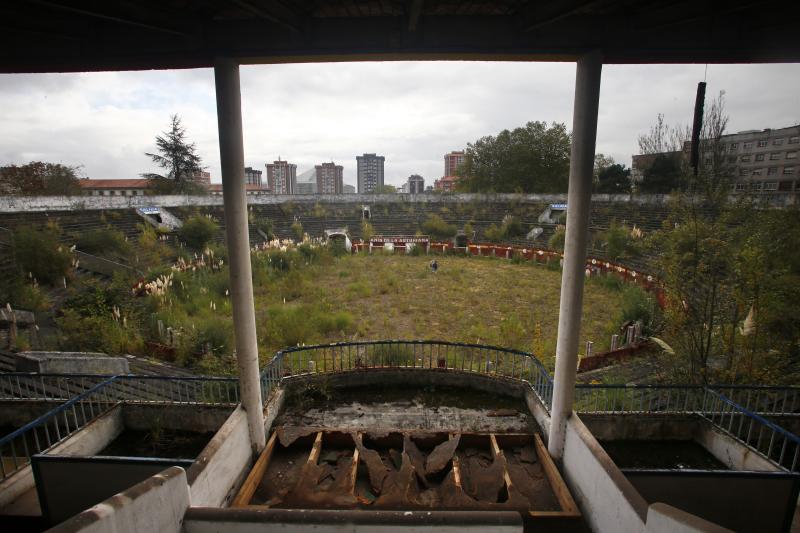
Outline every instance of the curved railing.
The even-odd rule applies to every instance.
[[[284,377],[389,368],[418,369],[469,372],[529,383],[542,402],[549,407],[552,394],[552,380],[543,364],[533,354],[523,351],[487,345],[430,340],[383,340],[379,341],[346,342],[294,347],[279,351],[261,372],[262,394],[265,402],[272,390]]]

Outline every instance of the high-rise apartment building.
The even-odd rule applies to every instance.
[[[342,194],[344,185],[343,182],[343,166],[330,162],[315,166],[316,174],[316,192],[319,194]]]
[[[459,165],[463,163],[465,159],[465,151],[454,151],[444,155],[444,176],[456,176],[456,171]]]
[[[255,169],[251,167],[245,167],[244,171],[245,177],[245,183],[248,185],[253,185],[259,187],[263,187],[262,180],[262,171]]]
[[[385,157],[373,154],[364,154],[361,156],[357,156],[357,179],[358,193],[362,194],[367,193],[376,193],[384,184],[384,169]]]
[[[777,129],[751,130],[721,136],[719,141],[723,152],[724,162],[732,178],[732,192],[737,193],[751,192],[766,193],[800,193],[800,124],[789,127]],[[631,178],[634,183],[640,183],[658,154],[633,155]],[[688,162],[691,147],[690,142],[685,142],[682,152],[671,152],[676,157],[683,157]],[[702,164],[710,164],[712,160],[712,153],[702,153]]]
[[[273,194],[295,194],[297,186],[296,165],[280,159],[276,161],[266,165],[268,185]]]
[[[410,176],[407,181],[404,192],[411,194],[421,194],[425,191],[424,178],[420,176],[415,174]]]

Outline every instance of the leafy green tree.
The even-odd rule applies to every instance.
[[[800,355],[800,253],[796,244],[800,238],[800,214],[797,209],[764,210],[752,199],[712,204],[714,198],[693,193],[679,196],[674,205],[670,223],[652,237],[655,256],[652,261],[664,285],[666,300],[664,335],[680,362],[675,378],[701,382],[718,381],[767,382],[792,381]]]
[[[398,189],[394,186],[386,184],[377,187],[375,192],[378,194],[389,194],[396,193]]]
[[[674,153],[665,153],[656,155],[651,165],[644,170],[644,176],[641,182],[638,186],[640,192],[650,194],[666,194],[678,190],[685,190],[687,182],[686,169],[684,168],[681,153],[676,152]]]
[[[536,193],[562,193],[567,191],[570,153],[570,137],[564,124],[540,122],[528,122],[525,126],[510,131],[505,129],[497,135],[484,137],[468,145],[464,162],[457,170],[457,174],[462,178],[458,183],[458,189],[468,192],[513,192]]]
[[[595,188],[596,193],[615,194],[626,194],[631,192],[630,169],[626,169],[624,165],[620,164],[612,164],[599,170],[597,174],[597,182]]]
[[[60,282],[68,273],[71,265],[71,255],[67,247],[60,243],[58,230],[50,226],[41,228],[21,227],[15,230],[13,237],[15,255],[20,274],[27,277],[32,277],[40,283],[53,285]]]
[[[171,116],[171,122],[169,130],[156,137],[156,145],[159,153],[146,153],[157,165],[165,169],[166,174],[145,173],[141,176],[155,181],[155,192],[160,193],[174,193],[201,194],[206,192],[204,187],[193,181],[194,173],[202,170],[200,157],[196,152],[196,145],[188,141],[186,137],[186,130],[182,125],[178,114]]]
[[[35,161],[21,166],[11,165],[7,167],[0,168],[0,194],[10,194],[35,196],[70,195],[80,195],[81,191],[77,174],[78,168],[59,164],[47,163]]]

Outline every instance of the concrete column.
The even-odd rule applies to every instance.
[[[581,57],[577,62],[573,120],[567,218],[562,277],[551,422],[548,445],[548,451],[555,459],[562,459],[567,419],[572,414],[578,352],[589,222],[602,63],[600,53],[594,52]]]
[[[249,240],[247,204],[245,186],[239,64],[231,59],[218,59],[214,65],[223,193],[230,278],[230,293],[233,311],[233,319],[240,388],[241,403],[247,414],[251,445],[254,453],[260,452],[265,446],[265,434],[261,393]]]

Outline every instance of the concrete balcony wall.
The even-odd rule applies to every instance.
[[[47,453],[56,455],[79,456],[94,455],[104,448],[118,436],[124,430],[122,408],[118,406],[91,422],[62,442],[50,449]],[[5,480],[0,486],[0,510],[27,492],[35,488],[35,482],[31,466],[27,465]]]
[[[171,467],[120,493],[49,530],[54,533],[72,533],[80,531],[85,533],[128,532],[144,532],[177,533],[181,531],[184,515],[189,506],[190,495],[185,472],[181,467]]]

